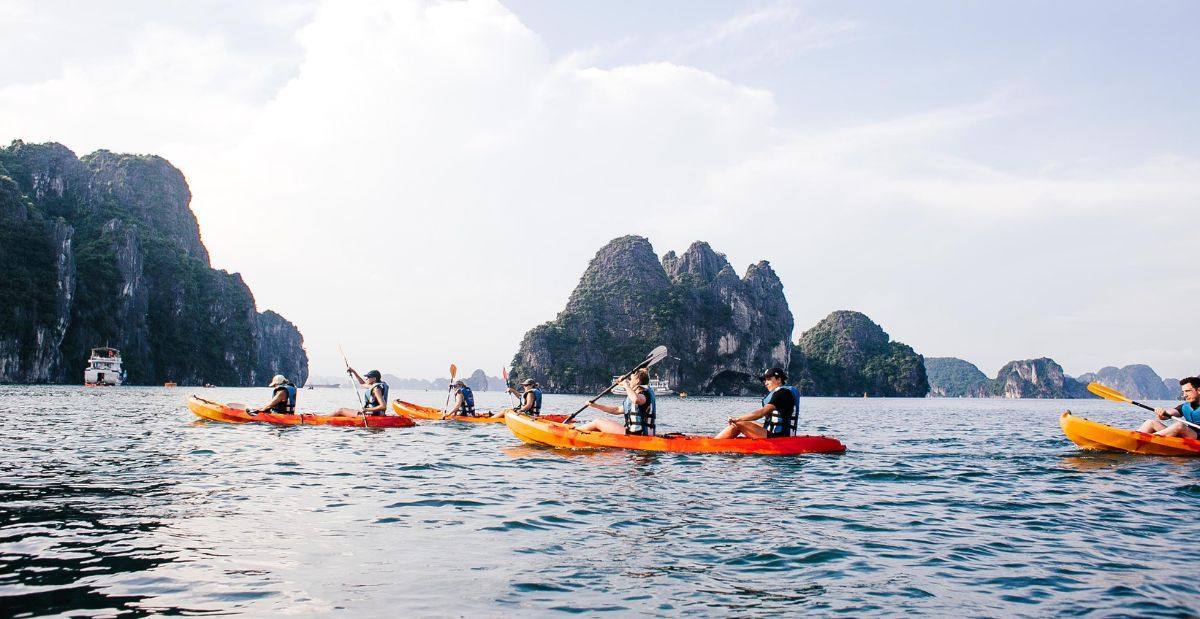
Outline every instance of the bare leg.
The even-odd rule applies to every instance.
[[[575,428],[580,431],[597,431],[614,434],[626,434],[625,429],[623,424],[618,423],[605,419],[597,419]]]
[[[749,421],[743,421],[728,425],[724,430],[716,434],[714,438],[734,438],[739,435],[743,435],[752,438],[765,438],[767,433],[764,427],[757,423]]]
[[[341,408],[329,414],[331,416],[356,417],[361,415],[361,411],[359,409]]]
[[[1150,434],[1160,431],[1166,428],[1165,424],[1156,419],[1149,419],[1139,427],[1137,431],[1140,432]]]
[[[1154,434],[1161,436],[1168,436],[1188,438],[1196,438],[1197,434],[1188,426],[1181,422],[1176,422],[1170,426],[1156,432]]]

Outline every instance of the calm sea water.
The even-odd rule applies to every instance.
[[[0,387],[0,616],[198,614],[406,616],[535,616],[569,612],[662,615],[895,614],[976,615],[1194,615],[1199,614],[1200,460],[1080,452],[1061,435],[1056,418],[1065,407],[1097,420],[1134,426],[1144,414],[1101,401],[1031,401],[806,399],[802,418],[808,431],[839,436],[849,447],[847,454],[778,458],[628,453],[566,454],[522,446],[503,426],[427,423],[408,429],[283,428],[196,422],[182,402],[191,389]],[[715,431],[727,415],[755,408],[751,398],[670,398],[660,404],[664,431]],[[353,394],[345,389],[302,391],[302,409],[352,404]],[[267,389],[207,389],[210,400],[265,402]],[[547,409],[573,409],[581,397],[547,396]],[[417,402],[441,405],[443,393],[398,393]],[[478,394],[484,404],[501,404],[503,394]]]

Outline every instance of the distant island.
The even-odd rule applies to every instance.
[[[677,390],[698,394],[745,395],[762,391],[754,376],[767,367],[790,368],[791,377],[807,395],[921,397],[930,392],[921,355],[891,338],[865,315],[855,312],[835,312],[808,331],[795,344],[789,340],[794,324],[781,282],[767,260],[751,265],[740,278],[724,256],[703,242],[695,242],[681,255],[669,252],[660,260],[645,237],[627,236],[612,240],[597,252],[557,319],[534,328],[525,335],[512,364],[514,378],[531,377],[553,392],[595,392],[608,385],[614,372],[635,365],[654,345],[665,344],[674,356],[654,369]]]
[[[157,156],[119,154],[101,150],[80,158],[60,143],[27,144],[19,140],[0,150],[0,283],[0,382],[41,383],[81,383],[90,347],[109,346],[122,350],[128,384],[226,385],[233,386],[263,385],[278,372],[302,385],[309,372],[302,336],[293,324],[273,311],[257,312],[253,295],[239,274],[213,269],[190,204],[191,194],[182,172]]]
[[[949,357],[926,358],[906,344],[892,340],[882,327],[860,312],[837,310],[790,342],[794,322],[780,280],[766,260],[754,263],[739,277],[724,255],[699,240],[681,254],[669,251],[659,259],[648,239],[638,236],[624,236],[611,240],[594,255],[557,318],[527,331],[512,362],[514,378],[532,377],[550,392],[594,392],[607,387],[613,373],[636,364],[649,349],[664,343],[673,355],[654,369],[677,390],[695,394],[742,395],[761,393],[761,386],[753,377],[767,367],[787,367],[791,382],[809,396],[880,397],[1091,398],[1085,384],[1094,380],[1116,388],[1137,399],[1173,399],[1179,392],[1177,380],[1160,378],[1149,366],[1106,367],[1073,379],[1050,357],[1010,361],[991,379],[967,360]]]
[[[393,388],[413,390],[427,390],[444,391],[448,389],[450,382],[448,378],[438,378],[429,380],[416,378],[403,378],[390,374],[384,374],[384,380]],[[461,379],[474,391],[480,392],[495,391],[504,391],[506,386],[502,379],[493,376],[489,376],[481,369],[477,369],[469,375],[458,375],[455,380]]]

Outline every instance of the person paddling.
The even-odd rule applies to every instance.
[[[1190,377],[1180,380],[1184,402],[1171,409],[1155,409],[1157,419],[1148,420],[1138,428],[1139,432],[1155,434],[1161,436],[1172,436],[1193,439],[1197,439],[1200,435],[1195,429],[1180,421],[1167,426],[1163,421],[1176,417],[1188,422],[1200,425],[1200,377]]]
[[[537,382],[530,378],[520,382],[523,389],[522,393],[518,394],[516,390],[511,387],[506,389],[507,392],[520,396],[521,402],[517,408],[513,409],[516,412],[525,414],[534,417],[540,416],[542,404],[542,392]]]
[[[279,414],[295,414],[297,397],[297,387],[282,375],[274,375],[268,386],[273,388],[273,398],[268,404],[259,409],[247,409],[248,413],[253,414],[264,412]]]
[[[459,379],[453,384],[456,389],[454,406],[443,415],[443,419],[453,416],[465,416],[472,417],[477,416],[473,391],[463,380]]]
[[[599,431],[603,433],[651,436],[655,435],[656,417],[656,400],[652,389],[647,386],[649,381],[648,371],[644,368],[636,371],[626,379],[625,386],[627,395],[621,406],[607,405],[589,401],[588,406],[613,415],[624,415],[624,424],[601,418],[575,427],[580,431]]]
[[[795,387],[786,385],[787,375],[781,368],[769,368],[760,377],[768,391],[761,401],[761,407],[744,415],[729,418],[727,427],[720,431],[714,438],[723,439],[734,438],[740,435],[755,438],[771,438],[792,436],[796,434],[798,422],[799,392]],[[759,419],[763,419],[762,424],[755,422]]]
[[[361,385],[365,385],[367,388],[363,396],[364,401],[361,409],[342,408],[331,414],[335,415],[352,417],[362,415],[385,415],[387,406],[389,387],[386,382],[382,382],[382,374],[377,370],[372,370],[361,376],[354,368],[347,367],[347,373]]]

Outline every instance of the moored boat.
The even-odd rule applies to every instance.
[[[1182,456],[1200,456],[1200,440],[1175,437],[1159,436],[1110,426],[1073,415],[1069,410],[1060,416],[1060,424],[1064,433],[1070,440],[1083,449],[1106,451],[1115,451],[1151,455]]]
[[[84,372],[84,385],[89,387],[108,386],[120,386],[123,382],[125,377],[122,365],[122,359],[120,353],[117,349],[108,347],[98,347],[91,349],[87,366]]]
[[[520,439],[527,443],[565,449],[624,449],[646,451],[692,453],[715,453],[769,455],[795,455],[809,453],[843,453],[846,447],[835,438],[820,436],[798,436],[774,438],[742,438],[720,439],[704,436],[673,434],[654,436],[623,435],[598,432],[581,432],[573,426],[562,423],[537,419],[518,413],[510,413],[505,416],[506,426]]]
[[[188,408],[197,416],[207,420],[229,423],[266,423],[280,425],[321,425],[347,427],[396,428],[416,426],[412,419],[406,416],[379,415],[350,417],[307,413],[283,414],[261,412],[252,414],[241,408],[234,407],[193,396],[187,401]]]

